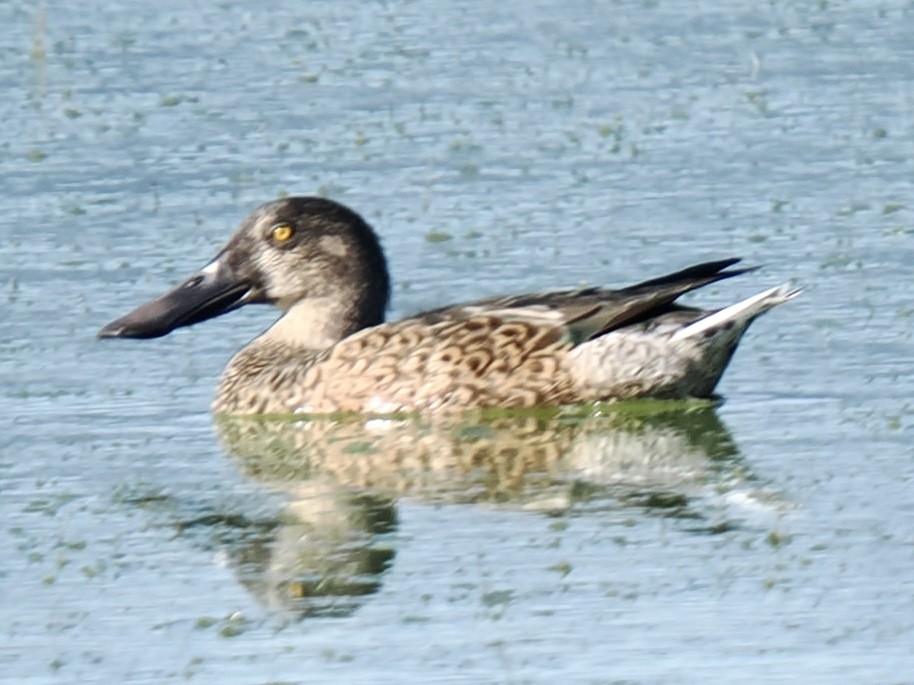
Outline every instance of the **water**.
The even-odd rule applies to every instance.
[[[0,8],[0,112],[5,129],[0,144],[0,367],[5,424],[0,444],[0,681],[14,683],[101,682],[305,683],[310,682],[911,682],[914,677],[914,481],[910,197],[914,166],[914,44],[909,3],[438,3],[388,3],[156,4],[6,2]],[[740,255],[766,269],[695,296],[703,305],[720,305],[792,277],[807,287],[802,298],[769,314],[751,330],[719,388],[727,401],[718,408],[637,408],[632,415],[519,419],[509,425],[452,427],[442,434],[419,426],[282,427],[265,436],[242,426],[214,427],[206,407],[228,356],[270,321],[271,312],[254,309],[146,343],[99,343],[96,329],[204,264],[250,208],[281,193],[322,193],[359,209],[382,233],[395,279],[393,315],[490,294],[590,283],[620,285],[706,259]],[[345,458],[327,449],[326,434],[356,442]]]

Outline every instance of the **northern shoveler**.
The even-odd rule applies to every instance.
[[[679,306],[674,300],[692,290],[752,270],[733,267],[739,259],[708,262],[621,289],[589,288],[494,298],[443,307],[391,323],[383,321],[391,290],[386,260],[376,233],[357,213],[331,200],[296,196],[263,204],[244,220],[232,238],[207,266],[171,291],[103,327],[98,335],[103,338],[153,338],[255,302],[277,305],[283,316],[233,357],[224,372],[212,407],[215,412],[240,414],[433,411],[451,411],[479,407],[526,407],[634,397],[677,398],[710,396],[748,326],[757,316],[799,294],[788,282],[714,312]]]

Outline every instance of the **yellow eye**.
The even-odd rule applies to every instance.
[[[271,230],[271,238],[278,243],[282,243],[288,241],[294,234],[294,229],[290,226],[286,224],[281,224],[274,226]]]

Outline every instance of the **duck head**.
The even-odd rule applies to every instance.
[[[310,305],[326,319],[337,322],[340,336],[381,323],[388,303],[390,286],[386,263],[377,235],[357,213],[333,201],[311,197],[291,197],[263,204],[245,219],[224,248],[202,269],[168,292],[104,326],[97,335],[102,338],[153,338],[165,335],[178,328],[195,324],[253,303],[273,304],[286,312],[299,307],[307,310]]]

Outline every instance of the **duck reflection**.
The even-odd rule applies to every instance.
[[[199,502],[182,503],[156,497],[156,503],[179,509],[191,507],[172,524],[180,536],[194,541],[203,549],[215,551],[249,593],[277,618],[295,621],[314,616],[342,617],[350,614],[380,588],[382,575],[392,561],[395,552],[385,535],[396,529],[396,514],[393,499],[368,493],[348,492],[318,480],[300,486],[296,498],[283,497],[278,507],[274,497],[265,493],[227,511],[221,507],[199,509]],[[144,497],[135,500],[138,505],[148,507],[151,499]],[[226,631],[240,629],[227,618]]]
[[[452,420],[347,418],[284,420],[244,417],[218,417],[216,427],[220,440],[245,474],[289,498],[287,507],[268,536],[256,535],[245,545],[232,545],[232,561],[244,583],[265,606],[298,615],[346,615],[380,587],[382,574],[393,562],[397,501],[404,497],[431,503],[477,503],[560,516],[598,509],[635,507],[645,513],[699,521],[696,530],[712,532],[729,528],[709,500],[750,480],[733,441],[710,404],[628,403],[592,408],[585,414],[559,410],[467,416]]]
[[[310,616],[343,616],[351,614],[362,603],[363,598],[379,591],[382,573],[389,567],[394,555],[393,546],[384,543],[382,536],[393,531],[397,523],[393,500],[368,493],[348,492],[317,480],[303,486],[266,535],[254,536],[234,549],[231,561],[240,580],[259,602],[277,614],[298,619]]]

